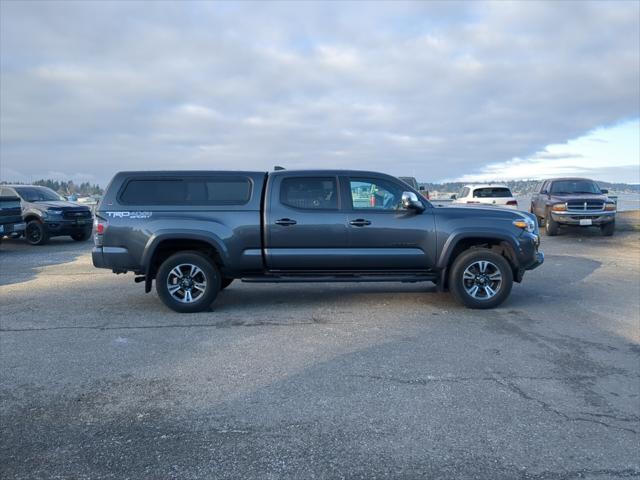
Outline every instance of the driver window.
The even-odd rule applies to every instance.
[[[352,205],[353,209],[364,209],[395,210],[400,208],[403,189],[399,186],[387,181],[376,179],[350,179],[350,186]]]

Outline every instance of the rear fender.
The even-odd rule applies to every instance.
[[[223,265],[230,265],[230,258],[228,250],[223,241],[219,236],[209,231],[179,229],[181,230],[162,230],[155,233],[149,239],[144,249],[142,260],[142,264],[145,274],[149,272],[151,261],[158,246],[162,242],[168,240],[187,240],[200,241],[209,244],[218,254]]]

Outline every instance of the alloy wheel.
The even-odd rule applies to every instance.
[[[205,293],[207,286],[207,278],[203,271],[198,266],[191,264],[185,263],[175,266],[169,273],[167,277],[167,289],[170,295],[176,300],[182,303],[193,303],[198,301]]]
[[[499,291],[503,283],[502,274],[498,266],[491,262],[486,260],[480,260],[472,263],[463,271],[463,285],[468,295],[477,300],[487,300],[493,298]]]

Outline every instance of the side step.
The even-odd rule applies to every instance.
[[[327,275],[323,276],[313,275],[268,275],[256,277],[245,277],[240,280],[246,283],[324,283],[347,282],[395,282],[412,283],[429,281],[436,282],[438,278],[436,274],[412,275],[370,275],[362,274],[360,275]]]

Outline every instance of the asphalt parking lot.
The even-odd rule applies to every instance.
[[[640,233],[628,232],[604,239],[595,232],[570,231],[556,238],[543,238],[546,265],[528,274],[503,306],[491,311],[467,311],[429,284],[231,284],[208,314],[180,315],[169,311],[129,275],[119,276],[91,267],[90,244],[57,238],[45,247],[30,247],[21,241],[5,241],[0,248],[1,478],[136,479],[244,478],[249,479],[363,478],[599,479],[640,477]]]

